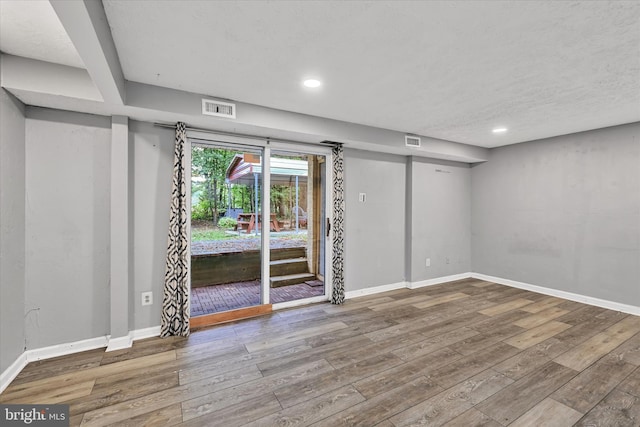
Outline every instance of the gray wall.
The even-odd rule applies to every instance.
[[[354,150],[345,150],[346,179],[346,290],[351,291],[409,280],[413,282],[472,271],[640,306],[640,123],[490,150],[490,161],[471,168],[462,164]],[[109,334],[109,197],[111,118],[28,107],[26,123],[20,105],[3,93],[0,176],[2,207],[0,214],[2,232],[0,273],[2,297],[2,370],[19,356],[26,340],[30,349]],[[159,325],[173,155],[173,130],[130,120],[130,189],[133,257],[131,300],[128,323],[133,330]],[[141,307],[140,292],[154,291],[154,305]],[[365,204],[357,201],[360,192],[368,194]],[[431,258],[431,267],[424,266],[426,257]]]
[[[20,341],[19,351],[6,355],[11,364],[23,349],[24,337],[20,328],[25,324],[28,349],[92,338],[110,333],[109,294],[110,166],[111,118],[39,108],[28,107],[26,123],[26,162],[19,163],[19,155],[12,153],[14,168],[26,173],[26,187],[16,189],[16,197],[22,195],[22,217],[26,228],[18,242],[26,246],[26,282],[11,291],[24,293],[25,304],[19,306],[19,320],[4,322],[4,315],[14,315],[3,307],[3,325],[19,324],[16,332]],[[174,138],[172,130],[156,127],[151,124],[131,121],[129,132],[130,156],[130,220],[132,225],[129,238],[133,248],[129,313],[121,313],[129,318],[130,329],[138,329],[159,325],[165,262]],[[154,305],[140,306],[140,292],[154,291]],[[3,125],[5,114],[12,110],[3,107]],[[3,231],[2,243],[9,242]],[[19,141],[19,137],[14,135],[9,139]],[[23,322],[25,306],[28,313]],[[24,194],[27,207],[24,213]],[[11,129],[3,126],[3,133]],[[5,288],[3,279],[3,302]]]
[[[109,312],[110,164],[111,118],[37,108],[27,108],[27,271],[26,295],[27,309],[32,310],[26,318],[28,348],[35,348],[109,334],[110,317]],[[147,123],[129,121],[130,164],[130,241],[133,248],[129,313],[121,313],[128,317],[131,330],[159,325],[167,239],[174,138],[174,131]],[[142,307],[140,303],[140,292],[154,291],[154,305]]]
[[[28,107],[26,125],[26,311],[25,324],[28,349],[97,337],[109,333],[109,240],[110,162],[111,124],[109,118],[40,108]]]
[[[345,150],[345,200],[346,204],[345,233],[345,290],[350,291],[404,281],[405,184],[405,158],[400,156],[353,150]],[[359,202],[358,195],[362,192],[366,193],[366,203]]]
[[[130,142],[133,148],[133,179],[133,290],[132,305],[134,309],[134,317],[133,330],[160,325],[161,312],[169,220],[169,213],[175,132],[171,129],[161,128],[145,122],[130,121]],[[141,292],[153,291],[154,303],[150,306],[140,306]]]
[[[640,123],[626,125],[509,146],[491,150],[488,162],[472,167],[472,271],[631,305],[640,306]]]
[[[25,129],[24,106],[17,100],[3,89],[0,89],[0,258],[0,373],[9,367],[23,352],[25,343],[24,320],[25,294],[25,219],[24,215],[25,203]]]
[[[471,270],[470,240],[471,209],[470,205],[471,177],[470,169],[467,164],[416,158],[412,158],[410,171],[411,179],[410,193],[411,227],[407,239],[411,264],[407,276],[409,281],[414,282],[468,272]],[[430,268],[425,265],[427,257],[431,262]]]
[[[345,244],[345,289],[351,291],[406,281],[417,282],[471,271],[470,242],[470,205],[471,173],[468,164],[428,159],[414,158],[354,150],[345,150],[346,235]],[[359,202],[359,193],[366,193],[366,203]],[[426,267],[425,258],[431,258],[431,267]]]

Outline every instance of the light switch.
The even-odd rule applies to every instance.
[[[366,202],[366,193],[359,193],[359,201],[362,202]]]

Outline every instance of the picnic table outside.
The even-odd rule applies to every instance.
[[[246,232],[249,233],[256,228],[256,213],[242,213],[238,214],[237,221],[236,230],[240,229],[242,230],[246,228]],[[280,232],[280,227],[275,213],[270,213],[270,227],[271,231]],[[257,223],[258,229],[260,228],[260,222]]]

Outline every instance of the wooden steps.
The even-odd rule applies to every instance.
[[[305,248],[291,248],[283,252],[279,252],[274,260],[273,257],[270,262],[270,287],[273,288],[304,283],[304,282],[315,279],[315,275],[310,273],[306,256],[306,252]]]
[[[223,253],[192,256],[192,274],[191,287],[209,286],[226,283],[259,280],[261,273],[261,254],[259,250],[248,250],[235,253]],[[315,275],[309,273],[309,269],[305,247],[271,249],[270,254],[270,287],[277,287],[298,284],[315,279]]]
[[[292,248],[280,248],[276,250],[270,250],[270,261],[278,260],[298,258],[306,258],[306,247],[294,247]]]
[[[301,273],[297,274],[293,274],[281,276],[272,276],[270,279],[270,287],[274,288],[277,287],[286,286],[303,283],[307,281],[315,279],[315,275],[308,273]]]
[[[270,270],[271,276],[282,276],[294,274],[308,273],[308,266],[306,258],[293,258],[289,259],[275,260],[270,262]]]
[[[191,287],[197,287],[256,280],[261,277],[261,250],[247,250],[245,251],[195,255],[191,257]],[[306,247],[294,247],[292,248],[279,248],[270,250],[270,261],[276,261],[306,258]],[[277,266],[275,271],[271,271],[271,275],[283,275],[307,272],[306,262],[303,270],[299,264],[297,270],[288,265],[284,266]]]

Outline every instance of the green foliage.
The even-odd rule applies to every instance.
[[[225,184],[225,174],[230,162],[237,152],[224,149],[219,149],[196,145],[192,145],[192,176],[203,178],[204,182],[192,185],[192,192],[199,192],[199,201],[197,205],[192,208],[192,219],[211,219],[216,225],[220,210],[228,207],[228,188]]]
[[[277,217],[281,219],[285,217],[290,202],[289,198],[289,194],[291,190],[289,186],[281,185],[271,185],[271,202],[272,212],[276,213]]]
[[[231,160],[237,152],[224,149],[213,148],[197,145],[193,145],[192,150],[192,172],[193,176],[200,176],[206,178],[216,179],[219,181],[224,182],[226,170],[229,165]]]
[[[209,208],[209,202],[205,199],[201,199],[196,205],[192,205],[192,209],[191,214],[192,220],[212,220]]]
[[[233,207],[240,208],[245,212],[253,212],[254,208],[253,201],[253,189],[245,185],[240,185],[234,184],[231,188],[232,203]]]
[[[192,242],[203,241],[220,240],[224,240],[238,237],[232,234],[227,234],[226,230],[214,229],[204,229],[202,230],[192,230],[191,236],[192,238]]]
[[[218,226],[222,228],[227,229],[233,228],[236,226],[237,222],[235,219],[227,217],[222,217],[218,222]]]
[[[218,220],[224,211],[229,208],[240,208],[246,213],[255,211],[256,201],[260,204],[260,195],[255,193],[253,185],[230,184],[226,182],[226,171],[235,155],[241,152],[193,144],[192,149],[192,177],[199,178],[200,182],[192,182],[192,193],[194,202],[192,206],[192,220],[209,220],[214,226],[218,224]],[[294,217],[293,210],[295,205],[306,206],[306,184],[301,183],[299,187],[299,200],[295,201],[295,188],[294,184],[286,185],[272,185],[270,189],[271,205],[271,212],[276,214],[278,219],[292,221]],[[294,159],[306,159],[306,156],[279,156]],[[224,224],[225,229],[230,226]]]

